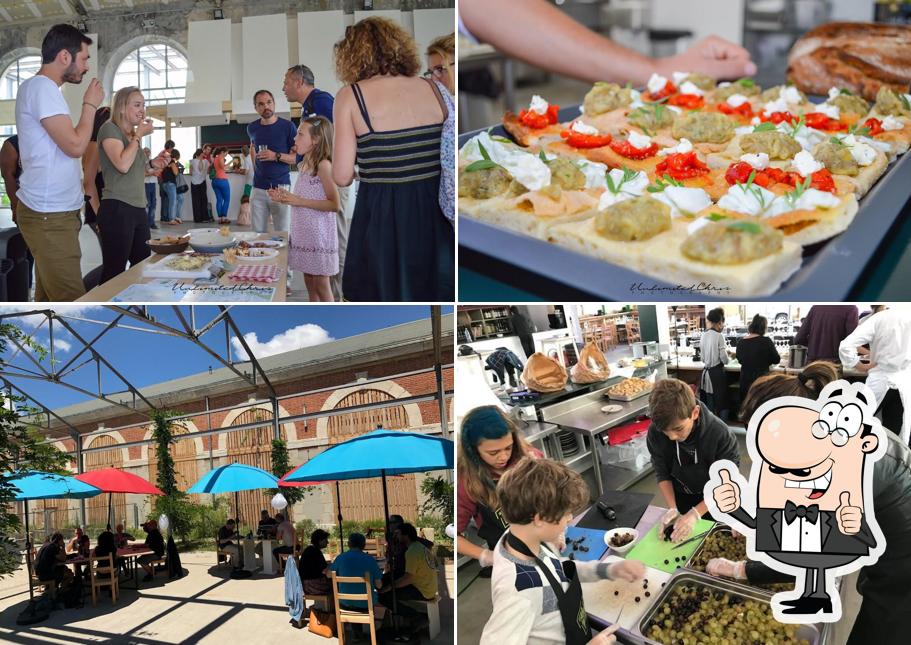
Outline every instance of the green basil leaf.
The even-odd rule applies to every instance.
[[[465,169],[466,172],[472,172],[489,169],[497,167],[497,164],[488,159],[476,161],[468,165]]]
[[[716,222],[728,219],[728,216],[718,213],[711,213],[706,217],[711,221]]]
[[[759,124],[754,127],[753,132],[758,132],[773,131],[777,129],[774,123],[768,122],[764,122]]]
[[[481,155],[484,160],[490,161],[490,158],[488,153],[484,147],[479,141],[478,144],[479,150]]]
[[[911,111],[911,103],[907,97],[902,93],[898,93],[898,96],[905,110]]]
[[[727,225],[729,229],[740,231],[751,234],[760,234],[763,228],[756,222],[745,221],[741,221],[733,222]]]
[[[544,163],[548,163],[548,160],[543,150],[539,150],[539,157]]]
[[[750,78],[745,77],[735,81],[735,84],[739,85],[744,88],[751,88],[755,86],[755,82]]]
[[[838,146],[845,147],[848,145],[838,137],[836,136],[832,136],[829,141],[834,145]]]
[[[854,94],[849,89],[845,88],[840,88],[839,90],[839,94],[844,95],[853,96]]]
[[[615,186],[613,179],[608,172],[606,175],[606,181],[609,191],[613,194],[618,194],[618,188],[619,187]]]
[[[663,185],[653,185],[655,186],[650,185],[645,189],[650,193],[654,193],[663,192],[665,186]]]
[[[490,136],[491,140],[506,144],[510,144],[514,143],[511,140],[504,137],[498,136]]]

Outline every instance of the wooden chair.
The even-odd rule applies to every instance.
[[[364,550],[365,553],[375,558],[383,557],[385,553],[385,540],[380,537],[375,538],[366,539],[366,544]]]
[[[375,622],[378,612],[373,603],[372,585],[369,573],[365,572],[362,577],[339,577],[335,571],[330,571],[334,599],[339,645],[344,645],[345,623],[360,624],[368,624],[370,631],[371,645],[377,645]],[[365,601],[368,609],[364,612],[342,608],[340,604],[342,600]],[[341,593],[339,589],[339,583],[352,583],[364,585],[365,593]]]
[[[229,561],[230,554],[219,546],[219,539],[217,533],[215,537],[216,553],[216,567],[222,565],[220,564],[225,563],[230,566],[230,559]]]
[[[36,570],[37,560],[37,551],[33,547],[31,555],[31,568],[29,572],[31,580],[32,586],[43,586],[47,590],[49,590],[52,598],[56,597],[57,584],[55,579],[47,580],[40,580]]]
[[[304,548],[303,542],[303,538],[301,535],[297,535],[295,541],[293,554],[283,553],[277,555],[279,566],[279,570],[283,573],[288,559],[293,557],[296,564],[297,564]]]
[[[165,553],[163,557],[150,561],[149,564],[152,570],[153,579],[157,572],[157,567],[160,565],[164,565],[163,573],[168,574],[167,567],[167,558]]]
[[[119,577],[116,567],[115,569],[112,553],[105,556],[91,556],[88,558],[89,562],[89,573],[93,606],[97,605],[97,599],[98,589],[105,587],[110,587],[112,596],[112,605],[116,603],[119,596]]]

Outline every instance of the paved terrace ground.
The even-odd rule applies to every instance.
[[[15,619],[28,602],[28,584],[24,568],[0,580],[0,643],[59,643],[64,644],[125,643],[146,645],[208,643],[223,645],[255,645],[280,641],[297,643],[327,645],[337,642],[291,627],[287,609],[284,604],[283,577],[256,575],[249,579],[233,580],[228,577],[229,567],[214,567],[215,552],[181,553],[182,566],[187,573],[183,578],[170,581],[160,572],[153,582],[141,583],[139,592],[130,588],[132,581],[121,587],[121,596],[114,607],[106,593],[93,608],[90,593],[83,608],[55,610],[45,622],[25,627],[16,626]],[[441,634],[432,641],[422,640],[436,645],[453,644],[453,567],[448,563],[445,568],[445,587],[441,584]]]

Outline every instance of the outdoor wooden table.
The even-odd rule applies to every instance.
[[[132,565],[131,569],[135,587],[138,591],[139,586],[138,569],[138,558],[143,555],[155,553],[144,544],[135,544],[117,549],[117,557],[125,558]]]
[[[235,266],[249,265],[254,266],[265,266],[271,264],[278,265],[277,280],[271,283],[235,281],[228,278],[230,271],[221,276],[217,285],[225,287],[274,287],[273,302],[283,302],[287,299],[286,284],[286,276],[288,268],[288,232],[277,232],[273,234],[263,233],[256,239],[263,240],[271,240],[279,237],[286,243],[278,249],[279,255],[275,259],[268,261],[252,261],[238,256]],[[161,261],[167,256],[154,253],[151,256],[105,283],[96,287],[77,300],[87,302],[104,302],[113,301],[113,298],[133,284],[145,284],[164,279],[145,277],[143,273],[146,267]],[[208,301],[217,302],[231,302],[230,292],[224,290],[219,298]],[[193,285],[194,279],[170,279],[167,281],[182,285]],[[174,298],[166,301],[180,301],[183,295],[176,292]]]

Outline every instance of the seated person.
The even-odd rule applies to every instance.
[[[580,621],[575,618],[584,614],[581,582],[592,582],[602,579],[621,579],[631,582],[641,579],[647,572],[642,562],[629,559],[611,563],[596,561],[568,561],[551,547],[563,534],[573,515],[590,502],[590,490],[580,475],[564,464],[548,460],[525,457],[505,472],[496,488],[504,519],[510,526],[494,547],[491,583],[492,614],[485,626],[480,641],[481,645],[500,643],[541,643],[588,642],[593,639],[588,620]],[[564,605],[557,611],[555,589],[559,584]],[[599,643],[616,642],[612,634],[600,634]]]
[[[404,546],[404,575],[394,579],[392,585],[385,585],[380,591],[380,601],[384,606],[392,607],[392,588],[395,587],[395,596],[397,600],[433,600],[437,594],[437,572],[436,563],[429,549],[419,541],[415,527],[411,524],[405,523],[400,526],[397,532],[398,539]]]
[[[348,543],[349,550],[337,556],[329,567],[330,571],[335,571],[339,577],[363,577],[366,571],[369,575],[372,586],[373,605],[377,606],[378,598],[376,589],[381,585],[382,574],[375,558],[367,554],[363,550],[366,545],[366,538],[362,533],[350,533]],[[339,583],[339,592],[343,594],[363,594],[365,591],[362,584],[354,583]],[[342,600],[339,605],[345,609],[365,612],[367,608],[366,601],[356,600]]]
[[[305,595],[327,595],[331,593],[331,585],[326,575],[328,565],[322,551],[328,546],[329,533],[321,529],[316,529],[311,535],[309,544],[303,551],[300,558],[299,571],[303,586]]]
[[[74,535],[67,544],[66,549],[67,553],[73,556],[83,556],[88,557],[91,551],[90,539],[84,532],[82,528],[77,526],[74,531]]]
[[[388,585],[391,580],[400,578],[405,572],[405,553],[406,547],[402,541],[398,539],[398,531],[405,523],[401,515],[395,514],[389,516],[385,537],[386,543],[384,578],[384,585]],[[429,549],[433,547],[433,542],[418,535],[417,540]]]
[[[235,544],[233,540],[239,537],[234,519],[228,518],[224,526],[219,529],[217,539],[219,549],[226,552],[229,556],[231,565],[236,569],[242,568],[242,552],[238,544]]]
[[[709,519],[708,509],[703,497],[703,487],[707,482],[709,465],[718,460],[727,459],[739,465],[740,461],[737,441],[731,429],[703,403],[697,401],[690,386],[678,379],[668,378],[657,381],[649,398],[649,413],[651,420],[646,440],[659,488],[669,509],[659,523],[659,535],[673,523],[670,539],[676,543],[688,538],[700,517]]]
[[[278,561],[278,554],[288,554],[293,555],[296,542],[296,533],[294,528],[290,521],[284,517],[283,513],[276,513],[276,520],[279,522],[276,528],[276,538],[280,541],[280,545],[272,549],[272,556]]]
[[[143,580],[145,582],[152,580],[154,572],[151,562],[161,559],[165,552],[165,543],[162,535],[159,530],[158,525],[156,520],[150,520],[143,525],[143,529],[147,532],[147,536],[144,543],[153,553],[140,556],[137,560],[138,565],[147,573]]]
[[[39,581],[47,581],[54,580],[59,586],[66,576],[72,577],[72,573],[66,565],[66,555],[63,535],[59,532],[53,534],[37,553],[34,569]]]
[[[109,554],[113,556],[112,560],[116,569],[120,569],[126,560],[121,557],[117,557],[117,547],[115,534],[109,531],[104,531],[98,535],[96,547],[93,551],[93,555],[97,557],[103,557]],[[96,569],[106,572],[107,568],[100,563],[95,562]]]
[[[117,524],[115,528],[114,539],[116,547],[121,548],[128,546],[129,541],[135,540],[135,537],[129,534],[124,532],[124,528],[123,524]]]
[[[258,523],[258,535],[263,538],[274,538],[278,523],[275,518],[270,517],[267,510],[261,510],[261,518]]]

